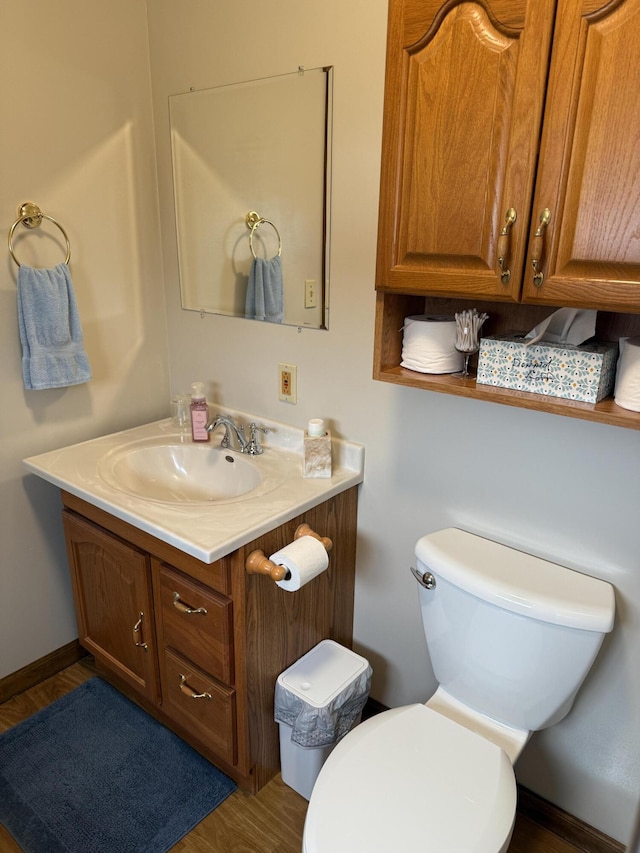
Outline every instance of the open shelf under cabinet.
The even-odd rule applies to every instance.
[[[447,374],[424,374],[400,367],[402,346],[402,327],[406,316],[422,314],[451,314],[471,306],[470,300],[437,298],[377,291],[376,340],[374,363],[374,378],[386,382],[491,402],[640,430],[640,413],[629,411],[617,405],[611,396],[595,404],[479,384],[472,378],[464,380]],[[486,335],[527,331],[559,307],[504,303],[487,303],[479,300],[473,305],[490,315],[482,332]],[[622,336],[640,336],[640,314],[622,314],[598,312],[597,335],[601,340],[616,341]]]

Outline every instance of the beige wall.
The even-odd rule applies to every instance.
[[[72,247],[71,270],[93,376],[91,383],[66,389],[24,391],[21,374],[21,355],[16,316],[16,267],[5,248],[0,266],[0,371],[2,394],[0,413],[0,677],[29,664],[77,637],[62,538],[57,490],[23,471],[23,457],[166,415],[168,386],[165,319],[159,237],[145,0],[112,0],[108,3],[40,0],[28,4],[3,3],[0,33],[0,103],[2,107],[0,142],[0,232],[6,236],[21,203],[30,199],[61,222],[68,233]],[[46,266],[62,262],[65,253],[53,239],[55,227],[44,225],[42,234],[16,230],[16,255],[27,264]]]
[[[302,425],[311,417],[329,418],[336,432],[366,445],[365,482],[361,490],[355,625],[356,648],[371,658],[375,671],[372,695],[389,705],[425,700],[435,688],[423,640],[415,583],[409,573],[415,540],[424,533],[450,524],[480,531],[609,579],[618,589],[618,624],[570,717],[546,733],[535,734],[516,770],[522,782],[621,840],[625,840],[640,789],[640,699],[636,664],[640,657],[640,553],[637,518],[640,495],[640,433],[374,382],[371,378],[374,311],[374,274],[387,0],[326,0],[322,3],[281,0],[277,3],[151,0],[150,35],[173,391],[187,389],[194,378],[208,382],[211,396],[220,403]],[[167,102],[170,93],[288,72],[298,67],[335,66],[330,330],[325,332],[273,327],[245,320],[196,315],[179,310],[172,207]],[[279,360],[298,365],[298,405],[278,402],[276,373]]]
[[[350,0],[208,3],[198,0],[148,0],[159,183],[155,179],[145,5],[142,1],[35,0],[29,5],[4,4],[0,37],[0,102],[3,106],[0,163],[2,226],[8,231],[19,203],[31,198],[66,225],[73,244],[72,270],[94,376],[92,383],[63,391],[24,392],[15,313],[15,271],[7,253],[0,282],[3,399],[0,408],[0,677],[56,649],[76,635],[59,522],[59,504],[55,489],[24,474],[20,461],[25,456],[165,414],[167,396],[202,378],[216,402],[300,425],[316,415],[330,420],[335,432],[366,445],[366,473],[360,501],[355,629],[357,648],[370,658],[375,670],[373,697],[391,705],[426,699],[435,686],[426,656],[415,587],[408,570],[417,537],[439,527],[458,524],[609,579],[617,588],[618,622],[569,718],[533,739],[516,769],[521,782],[624,842],[640,791],[640,685],[640,574],[637,512],[640,496],[640,433],[374,382],[372,378],[375,249],[387,0]],[[330,331],[320,332],[183,312],[179,304],[166,101],[170,93],[327,64],[335,67]],[[280,360],[298,365],[298,405],[278,402],[276,367]],[[169,381],[161,293],[164,268],[170,368]],[[160,192],[162,242],[157,231],[156,190]]]

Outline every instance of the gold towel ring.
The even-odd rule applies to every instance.
[[[278,238],[278,248],[277,257],[281,256],[282,246],[282,242],[280,234],[277,228],[273,222],[267,219],[261,217],[254,211],[250,211],[245,218],[246,225],[250,229],[249,242],[251,253],[254,259],[257,259],[256,253],[253,247],[253,239],[254,231],[262,224],[268,224],[272,226]]]
[[[32,229],[39,227],[44,219],[46,219],[54,224],[61,232],[65,240],[66,246],[66,255],[64,263],[68,265],[71,255],[70,242],[67,233],[61,224],[54,218],[42,212],[37,204],[30,202],[25,202],[20,207],[18,211],[18,218],[13,224],[8,235],[8,245],[11,256],[19,268],[21,265],[14,252],[13,241],[13,235],[17,226],[21,223],[26,227]]]

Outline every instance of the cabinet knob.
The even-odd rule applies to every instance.
[[[498,257],[498,264],[501,272],[500,277],[503,284],[508,284],[511,276],[511,271],[508,267],[510,254],[510,243],[511,229],[517,218],[517,214],[515,209],[511,206],[508,210],[505,216],[505,223],[500,232],[497,245]]]
[[[542,258],[544,249],[545,236],[545,232],[551,220],[551,212],[549,208],[545,208],[540,214],[539,223],[534,235],[531,252],[531,261],[534,274],[533,279],[534,285],[538,288],[542,286],[544,279],[544,274],[540,268]]]

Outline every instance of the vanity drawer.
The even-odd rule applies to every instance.
[[[230,765],[236,764],[236,702],[235,691],[217,683],[180,656],[165,648],[162,656],[161,665],[163,678],[162,689],[164,710],[176,723],[193,735],[222,759]]]
[[[171,647],[209,674],[222,681],[229,683],[234,681],[233,668],[232,604],[231,600],[188,578],[164,564],[160,564],[157,579],[160,603],[161,645]]]

